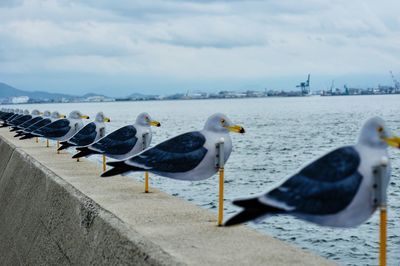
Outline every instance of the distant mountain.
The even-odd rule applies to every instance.
[[[157,95],[147,95],[139,93],[133,93],[128,96],[127,97],[127,98],[134,99],[147,99],[156,98],[159,96]]]
[[[40,91],[26,91],[15,88],[7,84],[0,82],[0,98],[6,98],[22,96],[27,96],[32,99],[39,100],[43,99],[58,100],[64,98],[68,99],[77,98],[77,96],[70,95],[57,93],[52,93]]]

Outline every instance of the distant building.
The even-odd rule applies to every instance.
[[[21,96],[17,97],[12,97],[10,101],[11,103],[16,104],[21,104],[26,103],[28,102],[30,98],[27,96]]]
[[[115,101],[115,99],[99,95],[94,95],[96,96],[91,96],[86,98],[84,101],[89,102],[110,102]]]

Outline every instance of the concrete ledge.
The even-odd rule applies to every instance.
[[[101,168],[85,159],[78,163],[70,158],[70,154],[65,153],[57,155],[54,148],[46,148],[42,142],[38,144],[31,140],[21,141],[14,139],[7,129],[0,129],[0,265],[182,265],[312,265],[333,265],[333,263],[270,237],[260,234],[245,226],[230,228],[217,228],[215,215],[190,203],[153,189],[149,194],[142,193],[144,185],[122,176],[108,179],[99,178]]]

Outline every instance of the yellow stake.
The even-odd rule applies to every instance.
[[[145,175],[145,193],[149,193],[149,174],[146,170]]]
[[[218,226],[221,226],[223,222],[224,204],[224,168],[222,167],[220,168],[219,169],[219,200],[218,219]]]
[[[106,157],[103,153],[102,158],[103,172],[107,171],[106,170]]]
[[[50,140],[46,139],[46,147],[49,147],[49,141]]]
[[[382,266],[386,266],[386,257],[387,249],[386,245],[387,239],[387,211],[386,207],[381,207],[380,212],[380,255],[379,259],[380,263],[379,265]]]
[[[58,149],[60,147],[60,143],[58,140],[57,143],[57,154],[60,154],[60,151]]]

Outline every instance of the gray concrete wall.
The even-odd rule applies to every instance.
[[[70,154],[55,154],[54,148],[45,148],[43,144],[32,141],[17,141],[4,129],[0,129],[0,265],[203,265],[329,265],[334,264],[319,257],[293,247],[267,236],[260,234],[245,226],[230,228],[219,228],[215,226],[215,215],[189,203],[153,189],[152,193],[144,194],[142,184],[123,177],[104,179],[98,177],[100,170],[95,164],[85,160],[78,163],[70,159]]]

